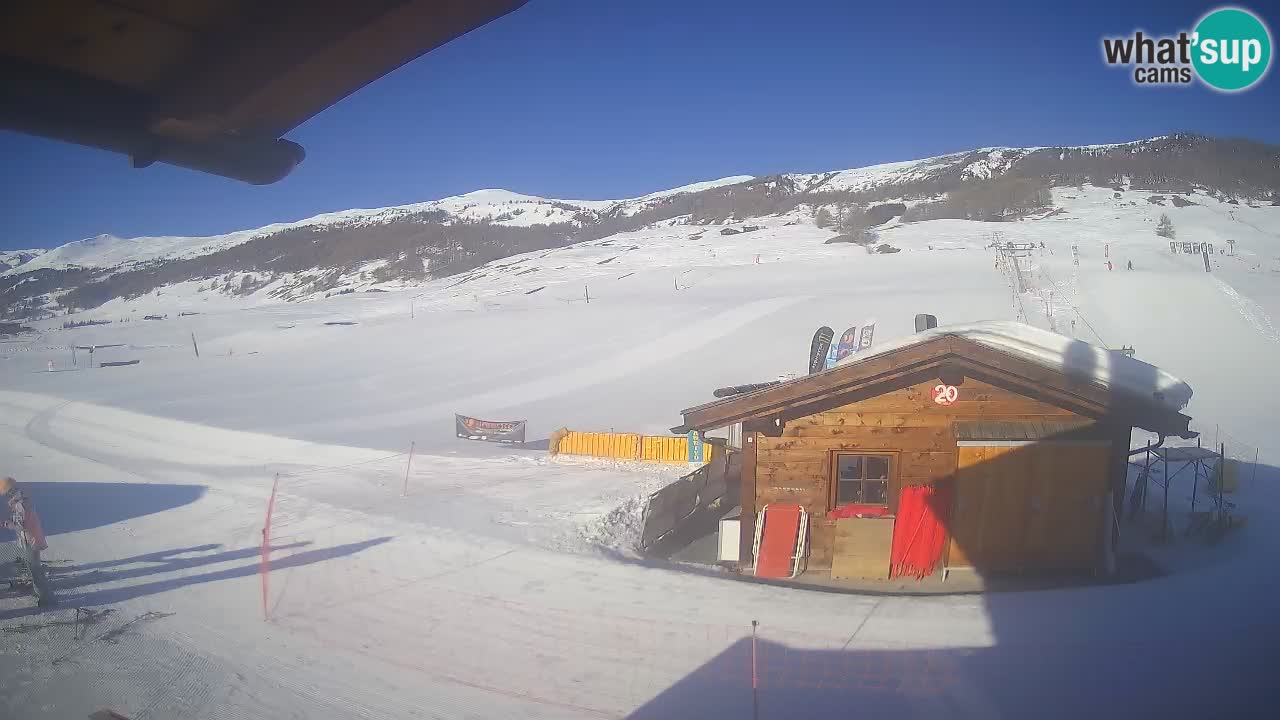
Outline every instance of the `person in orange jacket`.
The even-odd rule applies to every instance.
[[[48,547],[39,517],[35,511],[31,500],[21,489],[13,477],[2,477],[0,481],[0,497],[4,502],[4,506],[0,506],[0,527],[12,530],[16,533],[22,559],[31,574],[33,590],[38,604],[44,606],[54,604],[55,600],[39,554]]]

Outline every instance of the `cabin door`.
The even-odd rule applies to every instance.
[[[950,529],[951,539],[947,562],[948,568],[967,568],[994,573],[1032,570],[1089,569],[1095,565],[1107,472],[1107,447],[1103,445],[1028,443],[959,446],[955,504]]]
[[[948,560],[948,567],[971,567],[979,570],[999,572],[1019,569],[1027,519],[1026,510],[1030,493],[1030,455],[1017,452],[1020,447],[993,446],[989,447],[960,447],[956,479],[956,494],[951,533],[951,544]]]

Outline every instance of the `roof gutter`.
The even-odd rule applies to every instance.
[[[13,58],[0,59],[0,75],[6,80],[0,92],[0,128],[129,155],[136,169],[162,162],[258,185],[272,184],[288,175],[306,156],[301,145],[274,136],[221,133],[205,138],[193,139],[163,135],[152,130],[156,125],[149,112],[151,100],[140,93],[59,70],[39,67]]]
[[[139,149],[130,152],[133,168],[144,168],[156,161],[237,180],[255,185],[268,185],[283,179],[305,158],[306,153],[301,145],[282,138],[247,139],[224,135],[205,142],[180,141],[149,135],[140,135],[133,139]]]

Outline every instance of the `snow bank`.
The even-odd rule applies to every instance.
[[[939,337],[948,335],[962,337],[990,348],[1028,359],[1050,369],[1064,370],[1070,375],[1089,379],[1107,388],[1112,388],[1153,400],[1160,405],[1176,411],[1187,407],[1193,392],[1187,383],[1156,367],[1136,359],[1112,353],[1105,349],[1046,330],[1011,321],[991,321],[940,327],[933,330],[904,337],[879,346],[869,354],[860,353],[843,359],[838,365],[850,364]]]
[[[651,495],[697,469],[697,464],[671,464],[571,456],[557,456],[550,460],[550,464],[575,468],[580,472],[590,472],[603,479],[618,478],[611,484],[595,481],[595,497],[585,498],[580,494],[565,498],[561,507],[573,507],[569,517],[572,529],[558,540],[551,543],[555,549],[572,552],[610,551],[639,558],[646,509]]]
[[[648,495],[640,495],[628,499],[605,515],[578,527],[576,535],[570,542],[559,548],[580,551],[589,549],[613,551],[626,556],[639,557],[641,548],[644,523],[644,515],[648,502]]]

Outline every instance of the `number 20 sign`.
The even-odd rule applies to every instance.
[[[958,398],[958,388],[952,385],[942,384],[937,384],[932,390],[932,398],[934,403],[941,406],[949,406],[956,402]]]

